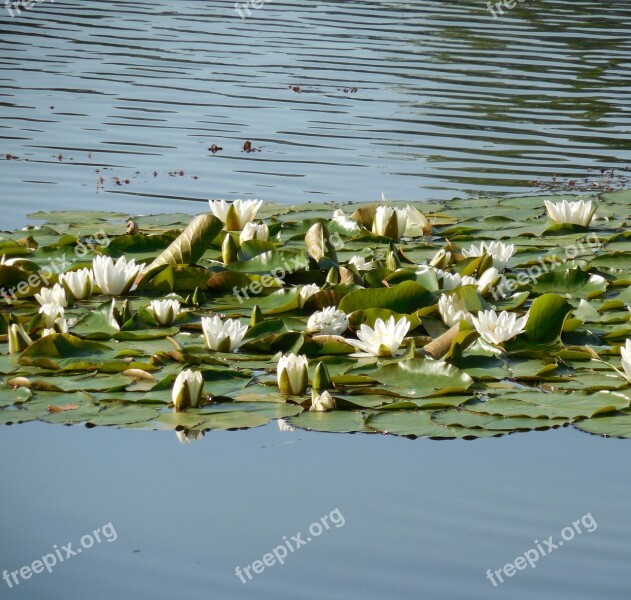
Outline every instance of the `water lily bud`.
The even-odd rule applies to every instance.
[[[394,208],[387,206],[378,206],[375,212],[375,218],[373,223],[372,232],[377,235],[388,237],[394,239],[398,239],[404,234],[407,224],[407,209],[402,209]]]
[[[68,295],[77,300],[87,300],[92,296],[93,290],[93,272],[89,269],[86,268],[75,271],[73,271],[60,275],[59,281],[64,287]]]
[[[336,285],[340,283],[340,276],[339,269],[335,267],[331,267],[327,275],[326,282],[327,283],[331,285]]]
[[[253,308],[250,321],[250,327],[253,327],[258,324],[262,322],[264,319],[263,313],[258,305],[257,305]]]
[[[386,266],[390,271],[395,271],[401,268],[401,263],[397,252],[393,250],[390,250],[386,258]]]
[[[133,313],[131,304],[128,298],[123,303],[120,311],[120,315],[121,325],[124,325],[127,321],[133,317]]]
[[[153,300],[150,304],[150,311],[154,316],[159,325],[166,326],[170,326],[180,312],[180,302],[172,299],[166,299],[164,300]]]
[[[335,409],[336,405],[335,401],[328,391],[324,391],[321,395],[313,394],[312,397],[312,404],[309,411],[324,412]]]
[[[227,234],[224,239],[222,246],[222,259],[224,264],[229,264],[237,260],[238,251],[238,247],[236,243],[230,234]]]
[[[201,373],[187,369],[180,372],[175,381],[172,391],[172,400],[175,406],[176,413],[182,411],[189,407],[196,407],[200,401],[204,381]]]
[[[192,299],[187,298],[187,304],[189,305],[191,304],[198,307],[203,303],[204,299],[204,294],[200,289],[198,285],[194,291]]]
[[[293,354],[283,355],[278,362],[277,373],[277,379],[280,390],[283,394],[292,395],[300,395],[307,389],[308,381],[307,358],[303,355],[297,355]]]
[[[24,387],[29,388],[31,384],[30,380],[28,378],[24,377],[15,377],[7,382],[8,387],[9,386],[16,387]]]
[[[443,249],[440,249],[429,262],[429,266],[435,267],[442,270],[446,269],[451,263],[452,259],[452,253]]]
[[[24,329],[21,324],[12,324],[9,328],[8,334],[9,344],[9,353],[12,354],[21,352],[31,345],[32,341]]]
[[[313,389],[317,391],[323,391],[334,387],[326,364],[319,362],[316,368],[313,380]]]

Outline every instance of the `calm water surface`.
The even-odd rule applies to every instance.
[[[202,211],[207,197],[255,197],[289,203],[329,200],[375,200],[382,190],[393,199],[446,198],[493,192],[525,192],[534,177],[580,177],[590,168],[629,165],[631,10],[627,2],[531,0],[494,21],[482,1],[352,2],[269,2],[242,21],[229,1],[55,1],[10,18],[0,5],[0,229],[22,225],[31,210],[85,208],[143,212]],[[468,442],[413,441],[380,436],[282,433],[273,425],[246,432],[213,432],[198,443],[180,446],[174,434],[31,424],[0,429],[0,570],[17,569],[111,521],[119,539],[95,547],[11,589],[0,579],[0,597],[20,599],[303,598],[519,598],[630,598],[629,444],[565,429]],[[487,568],[496,570],[589,512],[599,525],[494,589],[485,576]],[[344,516],[345,526],[327,531],[288,558],[285,566],[272,566],[244,586],[234,574],[337,507]],[[248,138],[260,152],[240,151]],[[207,149],[213,142],[224,149],[213,156]]]
[[[327,200],[374,200],[382,190],[393,199],[449,198],[469,193],[529,191],[532,178],[581,177],[592,167],[621,167],[631,164],[630,121],[631,8],[627,2],[578,0],[528,0],[494,20],[483,0],[291,2],[271,0],[242,20],[236,14],[232,0],[186,1],[61,1],[41,3],[13,18],[0,8],[0,165],[2,216],[11,225],[24,222],[25,211],[41,208],[111,208],[126,211],[201,211],[207,197],[255,197],[287,203]],[[244,141],[249,139],[260,152],[241,152]],[[214,143],[224,149],[213,156],[207,149]],[[7,152],[20,160],[3,160]]]

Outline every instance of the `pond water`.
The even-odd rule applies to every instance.
[[[83,536],[110,521],[118,537],[111,543],[106,540],[54,567],[53,574],[39,573],[10,591],[1,580],[2,598],[63,600],[74,597],[108,600],[112,598],[340,598],[514,598],[525,599],[628,598],[631,590],[628,577],[630,523],[628,517],[630,467],[625,455],[627,444],[565,429],[474,441],[441,442],[374,435],[342,435],[280,431],[273,425],[243,432],[210,432],[199,442],[181,446],[174,433],[26,424],[2,428],[0,439],[3,517],[0,521],[0,569],[15,570],[72,541],[75,550]],[[288,556],[284,565],[273,565],[243,584],[234,571],[253,563],[299,532],[306,542],[310,525],[336,509],[336,524]],[[495,587],[486,577],[487,569],[497,570],[535,547],[535,540],[561,541],[561,530],[590,513],[583,532]]]
[[[24,222],[25,212],[36,208],[109,208],[127,211],[201,211],[206,198],[255,197],[281,202],[375,200],[383,190],[390,199],[436,199],[483,192],[525,192],[534,178],[581,178],[589,168],[622,167],[631,163],[628,65],[631,58],[631,11],[627,3],[614,1],[527,0],[495,20],[482,0],[454,0],[307,2],[268,1],[243,20],[236,14],[233,1],[183,2],[173,0],[100,2],[41,2],[11,18],[0,9],[2,64],[0,68],[0,133],[3,218],[11,227]],[[247,139],[261,152],[241,152]],[[224,149],[213,156],[208,149],[213,143]],[[19,159],[5,161],[6,153]]]
[[[603,168],[628,166],[631,161],[628,65],[631,58],[631,8],[621,1],[526,1],[494,20],[482,0],[291,2],[272,0],[240,20],[231,1],[183,2],[171,1],[58,1],[39,3],[12,18],[0,6],[0,198],[2,230],[27,223],[27,212],[43,209],[103,209],[130,212],[202,212],[207,198],[257,197],[283,203],[376,200],[382,190],[393,199],[424,200],[485,193],[530,192],[532,178],[579,178]],[[0,579],[1,597],[63,599],[72,598],[400,598],[629,598],[629,443],[564,429],[465,442],[415,441],[376,435],[336,435],[279,431],[275,424],[244,432],[211,432],[200,442],[181,446],[172,433],[27,424],[0,428],[1,570],[13,571],[72,541],[76,550],[82,536],[111,521],[118,539],[105,541],[11,588]],[[337,508],[345,520],[243,585],[234,570],[247,566]],[[486,576],[549,538],[589,513],[597,524],[495,588]],[[246,139],[261,151],[242,152]],[[224,148],[214,155],[208,149],[212,143]]]

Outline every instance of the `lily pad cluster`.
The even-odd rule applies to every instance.
[[[53,212],[28,215],[42,224],[0,234],[0,423],[45,422],[175,430],[182,440],[198,439],[206,430],[257,427],[277,418],[280,426],[335,432],[372,432],[446,439],[498,436],[520,431],[568,426],[599,435],[631,437],[631,365],[623,353],[631,332],[631,235],[627,228],[631,190],[600,195],[579,206],[571,196],[458,199],[439,203],[277,206],[267,203],[211,203],[210,212],[193,218],[183,214],[136,216],[108,212]]]

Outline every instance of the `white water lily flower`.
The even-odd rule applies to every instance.
[[[360,228],[359,224],[351,217],[346,215],[342,209],[336,209],[333,213],[332,220],[342,227],[344,229],[350,232],[358,231]]]
[[[462,251],[463,256],[468,257],[478,257],[488,253],[493,259],[493,265],[500,272],[504,271],[508,262],[515,252],[515,244],[506,244],[494,241],[489,243],[483,242],[478,246],[473,245],[467,250]]]
[[[209,200],[210,208],[214,215],[224,223],[227,231],[242,231],[247,223],[253,221],[262,205],[263,200],[250,200],[244,201],[238,199],[231,203],[228,203],[224,200]]]
[[[367,261],[363,256],[356,255],[351,258],[348,262],[349,265],[353,265],[359,271],[366,271],[371,270],[374,266],[374,261]]]
[[[430,234],[432,229],[429,221],[424,214],[414,207],[408,204],[405,209],[407,213],[407,228],[411,235],[418,235],[418,231],[422,235]]]
[[[128,262],[125,256],[118,258],[116,262],[109,256],[98,256],[93,259],[93,271],[96,283],[103,294],[115,296],[126,294],[132,287],[136,278],[143,268],[144,264],[136,265],[134,258]]]
[[[193,371],[189,369],[185,369],[179,373],[174,383],[172,391],[172,400],[175,406],[175,410],[178,412],[190,407],[196,407],[199,403],[201,396],[204,382],[202,373]]]
[[[438,307],[442,320],[447,326],[451,327],[457,324],[462,320],[472,323],[472,315],[467,309],[463,300],[454,294],[450,295],[442,294],[438,302]]]
[[[452,257],[452,253],[443,249],[440,249],[429,262],[429,266],[444,269],[448,267],[451,263]]]
[[[202,327],[207,346],[211,350],[222,352],[236,352],[241,345],[248,328],[247,325],[243,325],[236,319],[227,319],[223,322],[219,316],[202,317]]]
[[[527,315],[520,318],[514,313],[503,311],[498,314],[492,310],[478,312],[477,318],[472,316],[473,325],[480,335],[486,342],[497,345],[501,345],[504,342],[513,338],[523,332],[525,328],[527,320]]]
[[[348,329],[349,323],[348,318],[344,312],[339,310],[335,306],[330,306],[314,313],[309,317],[307,325],[308,332],[326,335],[339,335]]]
[[[545,199],[544,203],[550,218],[555,222],[559,224],[573,224],[588,227],[593,219],[596,209],[596,204],[592,205],[592,200],[586,201],[583,200],[572,202],[565,201],[554,203]]]
[[[51,288],[41,288],[39,292],[34,297],[40,305],[51,304],[56,304],[65,308],[68,306],[68,301],[63,286],[57,283]]]
[[[377,235],[398,239],[403,236],[407,225],[408,214],[406,209],[400,209],[382,205],[377,207],[372,228],[372,232]]]
[[[322,290],[318,285],[314,284],[309,284],[301,287],[299,293],[301,306],[303,306],[306,300],[313,295]]]
[[[463,280],[461,276],[457,273],[450,273],[439,269],[435,269],[437,277],[441,279],[441,284],[440,286],[443,291],[448,291],[459,287],[463,284]]]
[[[335,409],[336,405],[335,401],[331,395],[328,391],[324,391],[321,395],[314,395],[312,399],[312,404],[309,410],[319,412],[324,412]]]
[[[269,241],[269,229],[267,225],[263,223],[258,224],[256,223],[246,223],[241,231],[239,239],[241,244],[246,241],[253,240]]]
[[[624,370],[624,374],[626,375],[626,379],[631,383],[631,339],[627,339],[624,347],[620,349],[622,366]]]
[[[353,340],[347,340],[350,344],[369,354],[380,357],[385,356],[393,356],[401,345],[410,327],[410,323],[408,319],[403,317],[397,323],[393,315],[385,322],[379,317],[375,322],[374,329],[363,323],[357,333],[359,341]]]
[[[75,271],[71,271],[61,275],[60,274],[59,281],[70,295],[76,300],[87,300],[92,296],[93,290],[93,286],[92,282],[94,277],[92,270],[85,268]]]
[[[162,300],[153,300],[150,304],[149,310],[150,310],[159,324],[165,326],[171,325],[179,313],[181,305],[179,301],[171,299],[166,299]]]
[[[603,277],[599,275],[595,274],[591,274],[588,283],[600,285],[602,284],[606,284],[607,280]]]
[[[58,317],[51,328],[47,328],[43,329],[41,333],[41,337],[45,337],[45,336],[57,333],[68,333],[68,327],[66,319],[62,317]]]
[[[279,389],[283,394],[292,395],[300,395],[307,389],[308,381],[308,363],[306,355],[297,355],[293,353],[281,356],[278,362],[277,371],[277,380]]]
[[[45,315],[45,328],[53,328],[57,319],[59,318],[63,319],[64,315],[64,309],[61,305],[54,303],[50,303],[44,304],[40,307],[39,313]]]
[[[181,431],[176,431],[176,435],[180,443],[190,443],[198,441],[202,439],[205,434],[205,430],[179,430]]]

